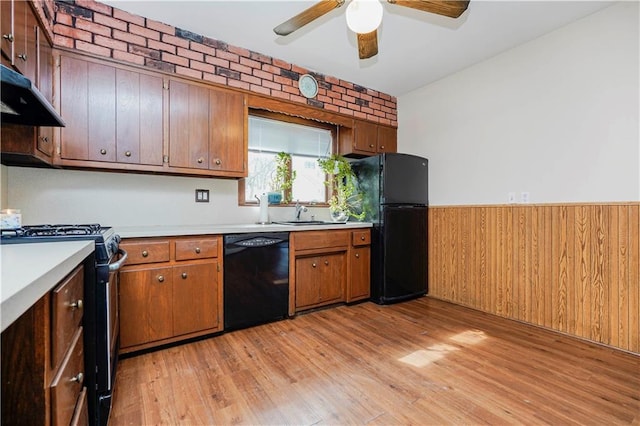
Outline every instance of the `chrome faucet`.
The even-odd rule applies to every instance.
[[[299,204],[299,200],[296,200],[295,209],[295,219],[293,220],[299,221],[302,212],[307,212],[308,210],[306,206],[302,205]]]

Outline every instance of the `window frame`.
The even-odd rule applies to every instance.
[[[254,116],[279,121],[318,128],[330,131],[332,140],[331,145],[331,154],[336,153],[338,148],[338,125],[291,115],[259,109],[249,108],[248,112],[248,116]],[[259,205],[258,200],[246,200],[245,184],[246,178],[242,178],[238,180],[238,206],[255,206]],[[320,207],[329,207],[328,202],[315,202],[309,205]],[[272,207],[286,207],[295,205],[295,201],[289,202],[291,203],[272,205]],[[329,188],[325,186],[325,198],[327,201],[330,197]],[[311,202],[305,201],[305,205]]]

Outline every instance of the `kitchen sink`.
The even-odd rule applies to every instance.
[[[287,225],[301,226],[302,225],[326,225],[339,224],[343,224],[343,222],[322,221],[314,220],[295,220],[293,221],[277,221],[273,222],[274,224]]]

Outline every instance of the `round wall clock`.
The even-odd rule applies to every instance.
[[[316,80],[312,75],[308,74],[303,74],[299,79],[299,88],[300,92],[304,97],[309,98],[313,98],[317,95],[318,91],[318,84]]]

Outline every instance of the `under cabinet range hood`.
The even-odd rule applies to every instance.
[[[29,126],[64,127],[65,123],[53,107],[39,91],[35,88],[30,80],[17,72],[12,70],[4,65],[0,65],[0,78],[1,82],[0,95],[1,119],[2,123],[8,123]]]

